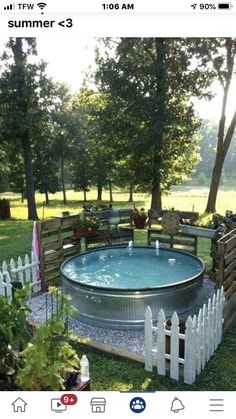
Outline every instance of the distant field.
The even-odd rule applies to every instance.
[[[4,260],[8,260],[12,257],[16,258],[24,255],[30,251],[32,235],[32,222],[27,220],[27,207],[26,200],[22,205],[19,194],[6,193],[1,196],[10,199],[11,205],[11,211],[13,219],[9,221],[0,220],[0,263]],[[179,187],[173,189],[170,195],[163,198],[163,206],[166,208],[172,208],[186,210],[194,210],[203,213],[206,204],[207,194],[207,189],[198,187]],[[83,203],[83,197],[82,193],[71,191],[67,191],[68,205],[62,204],[62,193],[58,193],[50,196],[51,200],[50,206],[43,209],[44,195],[36,194],[39,219],[47,219],[60,213],[64,210],[68,210],[72,213],[77,213],[81,211]],[[150,196],[143,194],[134,194],[134,203],[127,202],[128,198],[128,194],[115,192],[114,195],[114,208],[128,208],[134,205],[148,209],[150,208]],[[236,212],[236,191],[224,188],[219,192],[218,201],[218,212],[223,214],[228,208]],[[200,238],[199,243],[199,256],[203,258],[209,267],[210,265],[210,256],[209,241]],[[137,244],[146,244],[147,241],[146,232],[136,230],[135,235],[135,240]],[[88,200],[92,201],[96,201],[96,191],[93,191],[88,194]],[[105,191],[103,198],[108,201],[109,195]]]
[[[169,209],[173,207],[176,209],[189,210],[194,210],[203,214],[206,205],[208,193],[208,188],[204,187],[192,187],[182,186],[173,188],[169,196],[163,196],[163,207]],[[64,205],[62,202],[62,193],[60,192],[50,196],[51,202],[50,206],[45,208],[44,214],[44,218],[49,218],[54,215],[61,213],[64,210],[68,210],[71,212],[78,212],[81,210],[83,203],[83,194],[79,192],[75,192],[71,190],[67,192],[68,205]],[[218,192],[217,207],[217,212],[224,214],[227,209],[230,209],[236,212],[236,191],[231,188],[224,187]],[[1,194],[1,196],[10,199],[11,203],[11,207],[12,217],[19,220],[27,219],[27,209],[26,200],[23,205],[18,194],[9,193]],[[115,208],[128,207],[132,206],[132,204],[128,202],[128,194],[117,192],[113,194]],[[143,194],[134,194],[134,204],[139,207],[143,205],[146,209],[150,209],[150,196]],[[43,209],[44,195],[40,194],[36,194],[36,198],[39,218],[43,219]],[[96,191],[92,191],[88,193],[88,201],[96,201]],[[103,192],[103,200],[108,202],[109,198],[108,192]]]

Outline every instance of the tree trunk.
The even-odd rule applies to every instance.
[[[21,203],[24,203],[24,197],[25,191],[21,191]]]
[[[113,196],[112,187],[112,183],[109,179],[109,190],[110,202],[113,202]]]
[[[47,189],[45,192],[45,197],[46,205],[49,206],[50,204],[49,199],[49,195]]]
[[[87,196],[85,188],[83,191],[84,195],[84,202],[87,202]]]
[[[99,184],[97,186],[97,199],[98,201],[102,201],[102,186],[103,185]]]
[[[37,213],[35,198],[34,181],[33,175],[32,160],[30,141],[27,135],[26,135],[24,139],[21,140],[22,145],[24,161],[25,172],[26,182],[26,193],[27,197],[28,215],[28,219],[31,220],[37,220],[39,219]]]
[[[162,210],[162,200],[160,186],[157,182],[152,188],[152,194],[151,205],[151,209]]]
[[[128,202],[133,202],[133,184],[130,184],[129,191],[129,198]]]
[[[235,112],[232,119],[229,127],[225,136],[224,135],[224,129],[223,131],[224,124],[221,122],[224,121],[225,123],[225,116],[222,117],[219,125],[218,142],[216,157],[214,166],[212,174],[210,189],[206,208],[206,212],[210,213],[214,213],[216,210],[216,203],[218,190],[221,176],[224,162],[235,130],[236,122],[236,112]]]
[[[66,204],[67,204],[66,191],[65,185],[64,172],[64,155],[62,151],[61,158],[61,180],[63,195],[63,203]]]
[[[225,38],[226,56],[226,68],[223,75],[222,73],[219,73],[219,80],[223,88],[223,96],[221,114],[218,131],[218,135],[217,150],[215,162],[213,170],[209,194],[206,208],[205,212],[212,213],[216,211],[216,203],[218,190],[223,167],[224,162],[235,130],[236,122],[236,113],[235,111],[231,121],[225,135],[226,115],[226,111],[229,91],[232,79],[234,72],[234,63],[236,52],[236,48],[235,41],[231,38]]]
[[[153,171],[152,188],[151,209],[162,210],[161,188],[162,172],[161,173],[162,165],[162,157],[164,138],[165,124],[166,114],[167,112],[165,100],[167,94],[168,88],[166,80],[166,67],[165,63],[166,59],[166,47],[164,38],[154,38],[155,54],[155,76],[156,80],[155,99],[153,105],[153,114],[150,126],[150,134],[151,144],[153,144]]]

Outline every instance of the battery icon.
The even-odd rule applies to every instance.
[[[229,10],[233,7],[231,3],[218,3],[218,9],[225,10]]]

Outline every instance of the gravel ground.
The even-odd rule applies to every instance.
[[[77,335],[82,336],[123,349],[127,351],[139,354],[144,354],[144,330],[117,330],[105,328],[100,328],[88,325],[79,321],[79,319],[73,319],[69,318],[69,329],[72,329]],[[43,293],[33,297],[29,301],[29,305],[31,312],[29,317],[30,319],[40,323],[45,321],[46,317],[46,299],[47,293]],[[181,315],[181,318],[187,318],[188,315],[196,314],[203,304],[207,302],[208,298],[212,296],[214,292],[214,283],[209,279],[205,277],[198,304],[192,310]],[[51,301],[48,301],[48,310],[50,313],[52,306]],[[53,307],[55,311],[55,304]]]

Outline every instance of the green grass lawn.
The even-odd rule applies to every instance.
[[[199,377],[194,385],[190,386],[181,384],[167,378],[158,376],[155,372],[151,374],[144,371],[143,365],[138,363],[102,353],[93,349],[78,347],[80,353],[87,353],[89,357],[93,383],[92,390],[217,390],[221,391],[228,390],[236,390],[236,327],[225,336],[222,344]],[[13,219],[8,221],[0,220],[0,265],[3,260],[9,261],[11,257],[16,258],[30,252],[32,235],[32,222],[26,220],[27,216],[26,203],[22,204],[18,195],[14,194],[1,194],[10,199]],[[174,189],[170,195],[163,198],[164,208],[174,208],[183,210],[194,210],[202,213],[206,204],[207,194],[207,188],[178,187]],[[65,210],[76,213],[81,211],[83,203],[82,194],[68,191],[68,204],[63,206],[61,192],[53,195],[50,207],[45,207],[44,216],[45,220]],[[224,214],[225,210],[230,209],[236,212],[236,191],[225,188],[219,192],[218,201],[218,212]],[[208,268],[211,264],[210,251],[210,241],[200,237],[198,254],[206,263]],[[114,208],[128,208],[133,205],[127,202],[128,194],[116,193],[114,197]],[[135,194],[135,206],[144,206],[147,210],[150,206],[150,198],[142,194]],[[135,244],[145,244],[147,240],[147,232],[135,230]],[[44,196],[36,194],[39,218],[43,219],[43,206]],[[88,194],[88,200],[96,200],[95,191]],[[104,193],[104,199],[108,201],[108,194]]]

